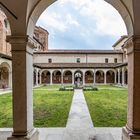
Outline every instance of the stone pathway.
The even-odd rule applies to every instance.
[[[0,91],[0,95],[7,94],[7,93],[11,93],[13,91],[10,89],[3,89],[5,90],[1,89]]]
[[[93,139],[95,135],[95,131],[93,125],[89,112],[85,99],[82,89],[76,89],[74,93],[73,101],[72,102],[71,109],[69,115],[68,121],[66,127],[66,131],[64,135],[64,140],[91,140]]]

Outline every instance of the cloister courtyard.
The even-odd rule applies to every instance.
[[[96,87],[99,89],[96,91],[84,91],[84,94],[93,123],[95,127],[121,127],[125,125],[126,124],[127,108],[127,89],[125,88],[113,86],[105,85],[100,86],[102,85]],[[37,87],[33,89],[34,116],[34,123],[35,127],[66,127],[67,122],[74,92],[72,91],[59,91],[59,88],[61,88],[61,85],[53,85],[51,86],[45,86]],[[12,96],[11,92],[10,92],[0,95],[0,127],[3,128],[7,128],[12,127]]]

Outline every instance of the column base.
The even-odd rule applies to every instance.
[[[35,129],[31,132],[27,134],[29,135],[25,136],[17,136],[19,135],[15,136],[12,136],[7,138],[7,140],[39,140],[39,131],[36,129]]]
[[[136,133],[134,134],[133,132],[129,130],[125,127],[122,129],[122,140],[140,140],[140,133]]]

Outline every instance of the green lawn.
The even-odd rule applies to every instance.
[[[55,90],[60,88],[62,86],[60,85],[45,85],[47,86],[42,86],[38,88],[39,87],[33,89],[47,89],[45,90],[50,89],[54,89]]]
[[[107,90],[107,89],[96,91],[91,91],[93,92],[87,91],[83,93],[85,93],[85,97],[88,105],[91,116],[92,119],[95,127],[121,127],[126,125],[127,107],[127,90],[123,88],[121,89],[123,90],[116,90],[116,88],[111,87],[109,87],[113,89]]]
[[[39,90],[35,91],[34,92],[34,114],[35,126],[38,127],[65,127],[67,122],[68,117],[70,108],[73,95],[73,92],[67,91],[58,91],[56,90],[52,91],[52,90],[48,92],[48,91],[43,90],[37,91]]]
[[[35,90],[34,91],[34,123],[35,127],[63,127],[66,125],[69,112],[73,95],[73,92],[67,91],[49,90],[51,91],[45,90],[40,90],[42,89],[42,87]],[[3,95],[0,95],[0,127],[12,127],[12,99],[11,94],[7,94]],[[45,89],[45,87],[44,86],[43,88]],[[54,88],[52,87],[51,87],[52,89]]]
[[[127,90],[124,88],[120,88],[108,86],[98,86],[101,88],[110,88],[108,89],[104,89],[97,91],[87,91],[86,90],[85,95],[89,108],[94,125],[94,126],[99,127],[120,127],[125,125],[126,123],[127,97]],[[73,91],[58,91],[58,90],[60,86],[45,86],[38,88],[34,89],[34,123],[36,127],[65,127],[67,120],[70,108],[73,95]],[[7,94],[3,95],[0,95],[0,127],[12,127],[12,99],[11,94]]]
[[[0,96],[0,127],[11,127],[12,125],[12,98],[10,92],[9,94],[1,95]]]

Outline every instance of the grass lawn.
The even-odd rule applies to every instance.
[[[95,127],[121,127],[126,125],[127,115],[127,98],[128,94],[126,89],[122,88],[122,90],[113,90],[114,88],[109,86],[108,87],[113,89],[111,90],[104,89],[97,91],[87,91],[83,93],[85,93],[85,97],[88,105],[91,116],[92,119]],[[116,89],[116,86],[115,88]]]
[[[49,91],[41,90],[36,90],[38,91],[34,91],[34,121],[35,127],[65,127],[67,122],[68,117],[71,104],[73,95],[73,92],[69,91],[62,91],[52,90],[48,92]]]
[[[34,123],[35,127],[62,127],[66,126],[67,120],[69,113],[70,108],[73,95],[73,92],[69,91],[65,91],[51,90],[50,91],[46,90],[42,90],[41,91],[42,87],[35,90],[34,91],[34,99],[33,97],[34,103]],[[6,94],[4,95],[0,95],[0,126],[1,128],[12,127],[12,99],[11,94]],[[44,87],[43,87],[44,89],[46,88]],[[53,88],[53,87],[50,88],[54,89]],[[49,88],[48,86],[47,88]]]
[[[3,94],[5,95],[0,95],[0,127],[6,127],[4,128],[8,127],[11,127],[12,125],[12,98],[11,94]]]
[[[116,90],[120,90],[118,89],[122,90],[126,90],[126,88],[122,87],[115,86],[105,85],[97,85],[96,87],[100,89],[107,89],[105,88]]]

